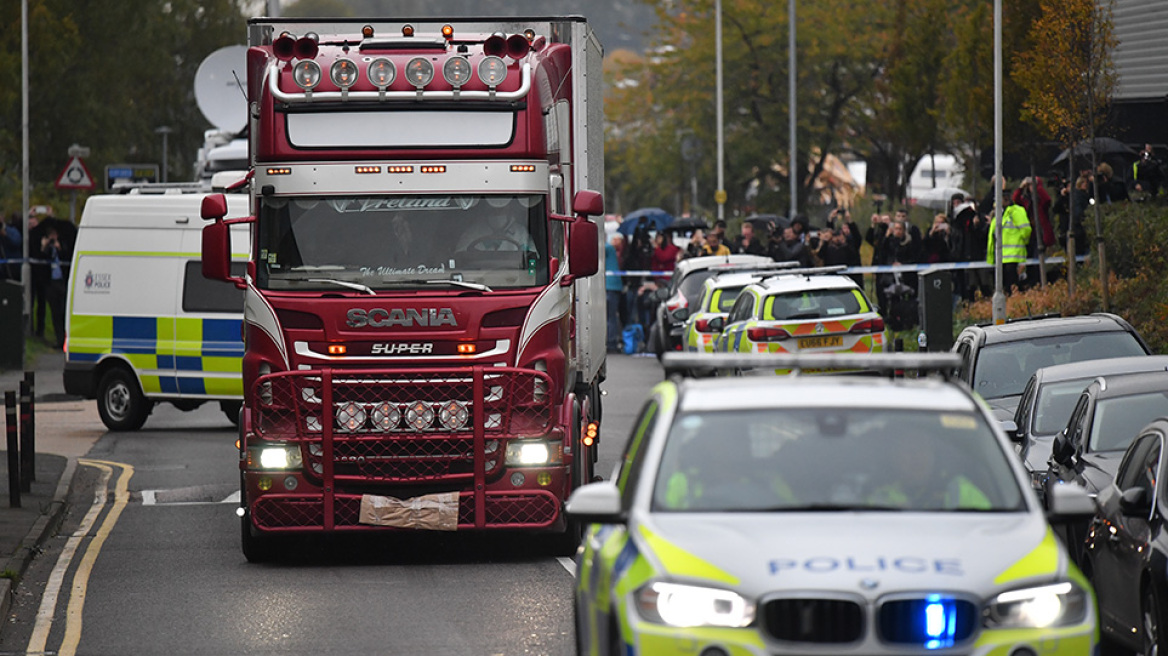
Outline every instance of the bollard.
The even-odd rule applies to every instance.
[[[35,481],[35,460],[36,452],[35,448],[36,436],[36,405],[35,396],[36,398],[35,372],[27,370],[24,374],[24,380],[28,383],[29,389],[28,431],[29,439],[27,450],[30,465],[29,468],[29,481]],[[22,456],[25,452],[25,447],[22,441]]]
[[[34,479],[33,471],[35,467],[35,442],[31,422],[31,391],[27,381],[20,381],[19,441],[21,477],[21,490],[26,493],[31,492],[31,484]]]
[[[6,391],[4,395],[6,420],[7,452],[9,487],[9,505],[13,508],[21,508],[21,491],[17,423],[17,413],[16,394],[12,391]]]

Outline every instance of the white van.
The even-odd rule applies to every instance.
[[[935,189],[943,189],[962,188],[964,184],[964,171],[962,165],[954,155],[943,153],[937,153],[933,155],[926,154],[919,160],[910,177],[906,194],[908,199],[916,199]]]
[[[184,410],[192,410],[207,401],[217,401],[229,419],[237,423],[242,394],[241,364],[243,352],[241,332],[244,292],[229,284],[204,278],[201,269],[201,202],[211,189],[200,185],[142,185],[126,193],[92,196],[86,203],[78,230],[68,289],[64,383],[66,392],[97,400],[100,416],[108,429],[124,431],[140,429],[156,402],[167,401]],[[232,250],[241,275],[249,252],[247,226],[232,229]],[[228,218],[248,215],[248,194],[228,193]]]

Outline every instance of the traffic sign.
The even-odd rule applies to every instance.
[[[88,190],[94,188],[95,183],[92,177],[80,156],[73,156],[59,176],[55,184],[58,189],[79,189]]]
[[[115,183],[128,183],[132,184],[145,183],[159,183],[159,166],[155,164],[112,164],[105,167],[105,181],[106,191],[112,191]]]

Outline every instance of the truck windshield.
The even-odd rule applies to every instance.
[[[258,219],[259,243],[256,283],[261,288],[277,290],[338,290],[338,283],[356,283],[374,290],[413,288],[436,289],[435,281],[471,283],[493,289],[530,287],[548,284],[549,243],[554,244],[551,256],[561,257],[563,234],[557,223],[550,237],[543,195],[437,195],[427,196],[295,197],[263,197]]]

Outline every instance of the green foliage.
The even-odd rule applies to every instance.
[[[1168,279],[1161,274],[1168,269],[1168,207],[1159,202],[1125,203],[1102,206],[1106,253],[1110,275],[1110,310],[1128,320],[1144,338],[1155,353],[1168,354]],[[1013,317],[1054,312],[1069,315],[1102,311],[1097,256],[1093,255],[1087,266],[1076,269],[1075,294],[1069,294],[1067,281],[1056,273],[1054,281],[1044,289],[1033,289],[1008,295],[1006,317]],[[990,299],[981,299],[960,309],[956,317],[957,324],[984,322],[993,319]],[[1087,221],[1091,234],[1093,222]]]
[[[74,142],[91,148],[88,169],[99,180],[107,163],[161,163],[161,138],[154,129],[166,125],[174,130],[168,141],[169,176],[173,180],[189,179],[204,130],[210,127],[194,103],[193,86],[197,67],[208,54],[221,47],[246,42],[246,23],[241,8],[246,0],[142,0],[130,3],[117,0],[29,0],[29,89],[30,176],[34,189],[30,203],[51,203],[62,216],[68,203],[52,186],[68,159],[67,150]],[[7,213],[21,208],[21,22],[19,2],[0,3],[0,209]]]

